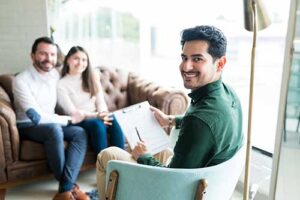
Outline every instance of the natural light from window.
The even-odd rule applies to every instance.
[[[240,97],[242,103],[244,115],[244,129],[246,134],[247,126],[249,85],[250,69],[250,60],[252,40],[252,33],[245,30],[243,26],[243,8],[242,1],[232,0],[223,1],[219,0],[208,1],[204,0],[167,1],[153,0],[149,1],[129,0],[69,0],[53,5],[49,17],[50,24],[55,28],[54,37],[65,53],[74,45],[80,45],[87,49],[90,55],[93,66],[104,65],[121,68],[137,72],[148,79],[165,85],[183,89],[181,78],[178,69],[181,51],[180,42],[180,33],[182,29],[198,25],[207,24],[216,26],[223,30],[228,39],[227,62],[223,75],[223,80],[234,88]],[[252,144],[261,149],[273,153],[276,128],[282,68],[288,17],[289,1],[283,0],[265,0],[265,4],[273,24],[268,28],[258,33],[258,38],[256,56],[256,62],[252,138]]]

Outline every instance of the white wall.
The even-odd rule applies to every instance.
[[[44,36],[48,35],[47,10],[47,0],[0,0],[0,74],[7,73],[14,73],[22,70],[26,67],[31,64],[30,53],[33,42],[37,37]]]

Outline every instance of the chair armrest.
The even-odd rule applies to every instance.
[[[184,113],[188,105],[188,99],[186,95],[183,91],[172,88],[163,87],[153,82],[144,79],[133,73],[129,73],[128,84],[128,89],[127,87],[128,92],[129,100],[131,104],[135,104],[143,101],[147,101],[153,106],[161,110],[166,114],[176,115]]]

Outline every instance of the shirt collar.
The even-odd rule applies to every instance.
[[[45,74],[42,74],[38,72],[36,68],[32,65],[29,68],[29,70],[32,75],[33,79],[39,79],[44,81],[45,80],[49,80],[49,78],[54,78],[54,70],[56,69],[53,69],[49,72]]]
[[[191,104],[195,104],[196,103],[209,93],[220,88],[222,84],[222,80],[221,78],[216,81],[203,86],[195,90],[188,94],[188,95],[191,99]]]

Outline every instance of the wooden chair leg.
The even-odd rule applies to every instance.
[[[5,200],[6,189],[5,188],[1,188],[0,191],[0,200]]]
[[[206,189],[208,186],[208,181],[205,179],[201,179],[198,184],[197,190],[195,198],[195,200],[204,200],[205,192],[206,194]]]
[[[110,173],[109,180],[106,192],[106,200],[115,200],[116,198],[117,186],[118,182],[118,178],[119,176],[117,171],[115,170]]]

